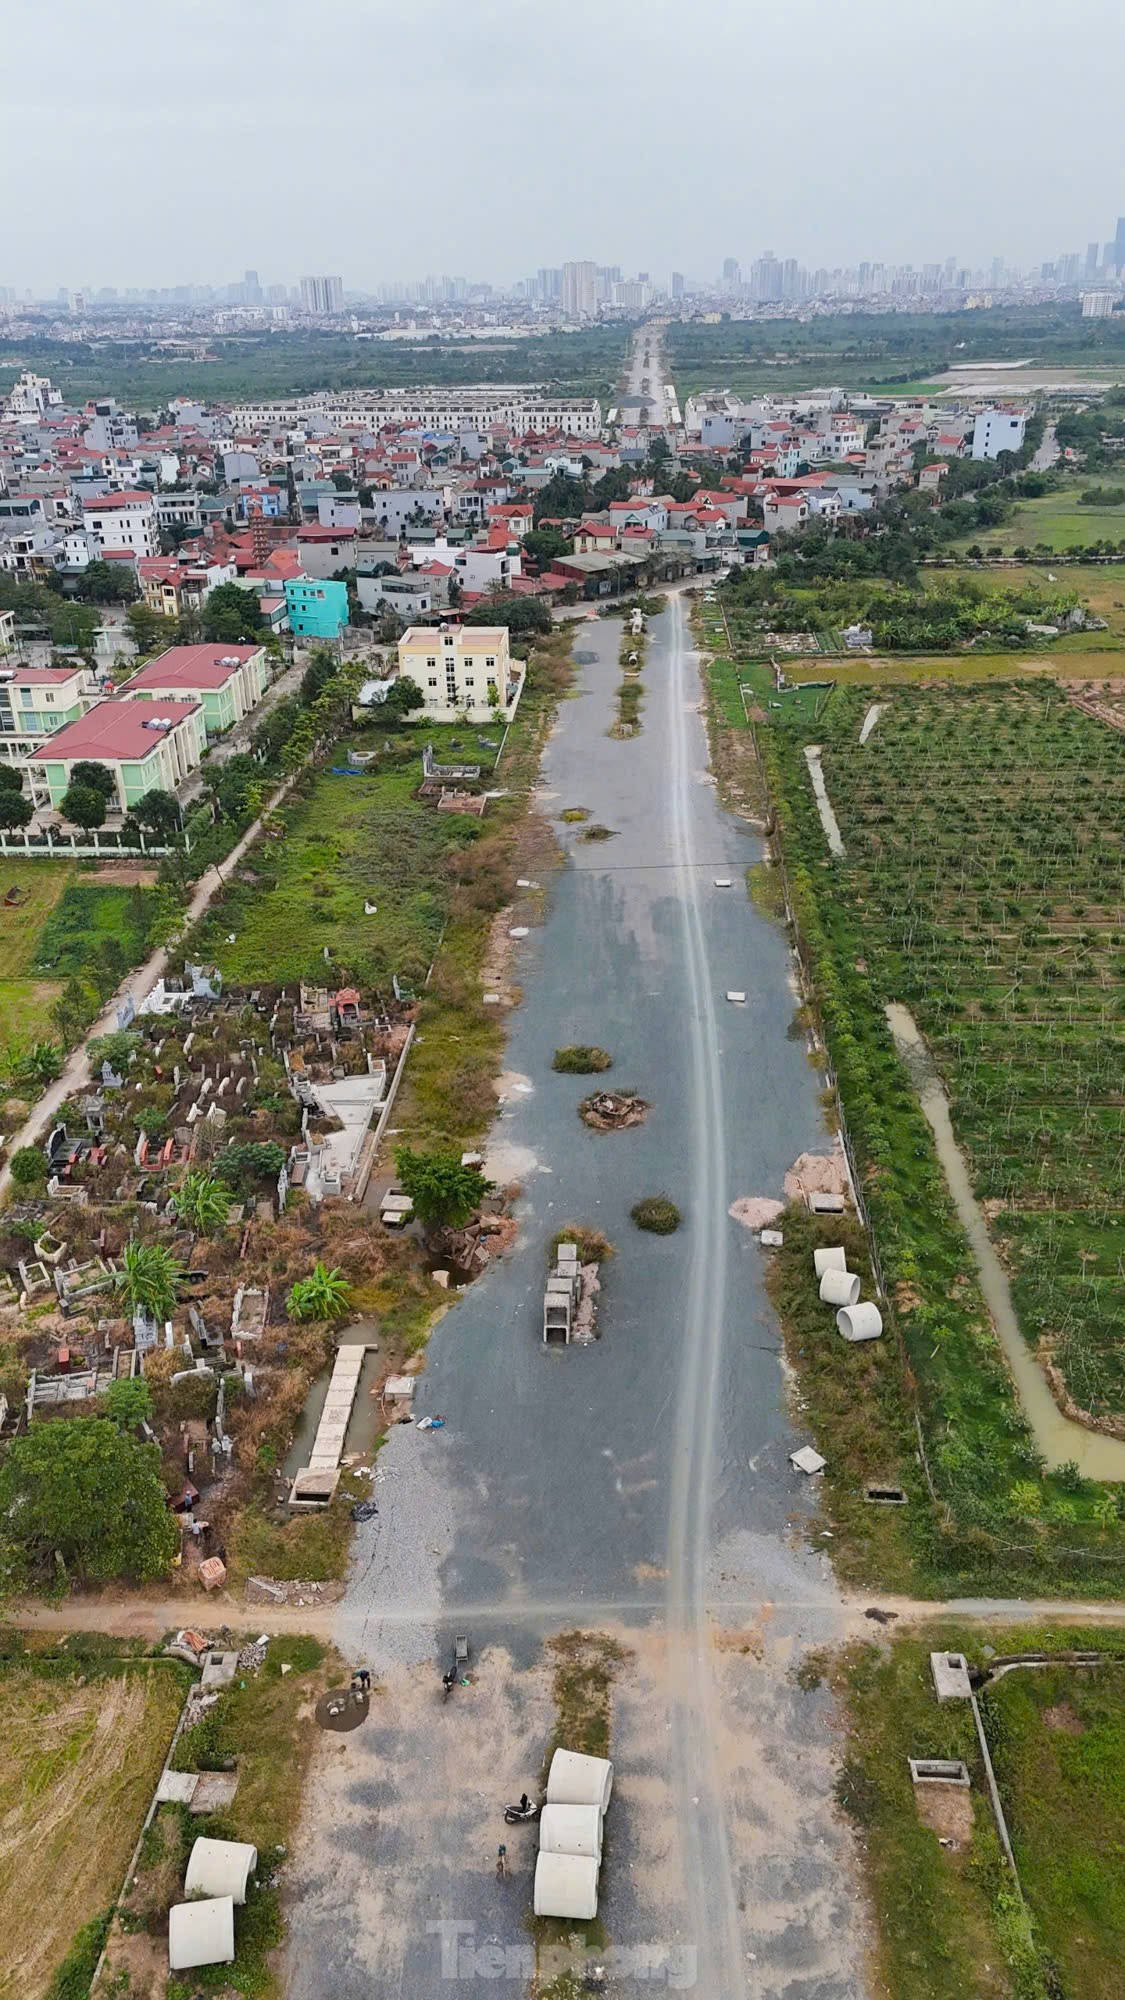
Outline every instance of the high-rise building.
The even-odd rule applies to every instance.
[[[257,270],[248,269],[244,271],[243,288],[244,302],[249,305],[256,305],[262,302],[263,295]]]
[[[673,300],[681,300],[684,295],[684,276],[682,272],[673,271],[671,275],[670,294]]]
[[[739,260],[732,257],[728,257],[723,260],[722,273],[722,285],[724,290],[732,290],[737,289],[741,282],[741,272]]]
[[[1118,217],[1116,227],[1113,249],[1113,262],[1120,273],[1125,267],[1125,217]]]
[[[598,300],[598,268],[592,260],[564,262],[561,275],[561,303],[564,314],[570,318],[591,318],[596,315]]]
[[[1107,290],[1098,292],[1082,292],[1081,297],[1082,316],[1092,318],[1110,317],[1113,313],[1116,303],[1116,294]]]
[[[1087,246],[1085,258],[1085,273],[1090,276],[1096,271],[1098,263],[1099,246],[1097,241],[1090,241]]]
[[[536,279],[539,298],[545,302],[553,302],[561,299],[562,279],[562,269],[557,267],[540,267],[537,272]]]
[[[300,303],[303,311],[320,316],[328,316],[341,313],[343,309],[342,280],[340,276],[313,276],[300,279]]]

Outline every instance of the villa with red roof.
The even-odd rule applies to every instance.
[[[72,722],[29,756],[27,765],[33,797],[58,808],[69,785],[74,764],[88,759],[105,765],[114,777],[114,804],[125,813],[152,789],[163,789],[173,793],[199,764],[206,745],[203,707],[198,701],[141,701],[115,699],[99,702],[78,720]]]
[[[193,701],[202,707],[206,734],[209,739],[226,731],[252,711],[261,699],[267,685],[266,655],[262,647],[251,644],[197,644],[171,648],[142,668],[121,691],[126,697],[160,701]]]

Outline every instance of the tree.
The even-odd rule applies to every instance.
[[[403,720],[424,705],[424,697],[416,682],[409,676],[399,675],[392,683],[379,709],[380,718]]]
[[[332,483],[337,491],[342,494],[354,492],[351,475],[342,469],[335,471],[330,475]]]
[[[74,825],[87,830],[94,830],[104,825],[107,815],[107,805],[104,795],[92,787],[71,782],[60,803],[60,809],[65,819]]]
[[[138,598],[139,591],[136,579],[126,564],[96,560],[89,563],[81,573],[77,586],[77,596],[81,602],[101,604],[132,603]]]
[[[330,1269],[318,1260],[308,1278],[295,1281],[290,1289],[287,1299],[287,1311],[291,1319],[325,1321],[339,1319],[347,1311],[351,1288],[350,1283],[338,1268]]]
[[[542,567],[547,567],[556,557],[573,553],[573,540],[554,527],[544,527],[530,531],[522,540],[521,549],[530,559]]]
[[[0,831],[18,830],[28,825],[34,814],[34,804],[20,792],[5,786],[0,789]]]
[[[215,1176],[236,1193],[248,1195],[254,1191],[259,1183],[267,1178],[275,1182],[286,1163],[286,1153],[283,1147],[275,1141],[250,1141],[230,1145],[214,1163]]]
[[[302,676],[298,698],[304,707],[311,707],[338,670],[338,660],[327,648],[317,648],[312,651],[309,665]]]
[[[405,1146],[395,1149],[396,1170],[404,1193],[412,1200],[415,1213],[425,1227],[461,1227],[479,1207],[492,1185],[477,1168],[463,1165],[459,1154],[454,1152],[415,1152]]]
[[[62,1072],[64,1056],[57,1043],[51,1040],[37,1040],[30,1044],[16,1042],[8,1044],[4,1049],[1,1067],[6,1075],[18,1085],[33,1084],[42,1087],[57,1079]]]
[[[131,809],[131,817],[138,826],[157,835],[174,833],[181,824],[180,807],[174,795],[163,788],[155,787],[142,796]]]
[[[177,1300],[177,1288],[184,1274],[173,1254],[166,1246],[131,1240],[124,1249],[121,1269],[114,1274],[114,1292],[130,1315],[138,1311],[159,1322],[171,1318]]]
[[[112,1381],[101,1398],[101,1406],[106,1417],[123,1429],[129,1430],[151,1420],[153,1413],[153,1398],[149,1385],[142,1376]]]
[[[176,644],[176,622],[161,615],[142,601],[129,605],[125,618],[126,626],[139,652],[147,654]]]
[[[512,633],[547,632],[552,629],[552,618],[549,605],[543,597],[510,595],[501,593],[487,598],[468,613],[465,622],[471,624],[506,625]]]
[[[197,1234],[214,1235],[226,1225],[230,1204],[230,1189],[214,1176],[198,1170],[192,1170],[187,1173],[172,1195],[172,1202],[177,1218]]]
[[[261,621],[258,597],[251,591],[231,582],[219,586],[210,594],[203,609],[202,624],[205,639],[212,643],[234,643],[255,640],[260,637]]]
[[[96,790],[108,801],[114,799],[116,792],[116,781],[113,773],[105,764],[95,760],[80,759],[72,766],[70,774],[70,784],[78,784]]]
[[[5,762],[0,762],[0,793],[7,791],[18,793],[22,792],[22,774],[21,770],[12,765]]]
[[[118,1578],[145,1583],[168,1571],[178,1546],[178,1528],[170,1512],[160,1473],[161,1459],[158,1445],[137,1440],[113,1423],[95,1416],[36,1424],[25,1435],[12,1440],[0,1470],[0,1578],[9,1589],[54,1583],[60,1571],[83,1583]]]
[[[16,1150],[9,1163],[11,1179],[19,1187],[28,1188],[45,1185],[48,1173],[48,1163],[42,1151],[35,1147],[27,1146]]]

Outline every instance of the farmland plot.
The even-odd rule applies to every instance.
[[[1016,1306],[1026,1338],[1046,1342],[1076,1404],[1103,1419],[1125,1416],[1122,1274],[1125,1269],[1125,736],[1081,713],[1056,687],[1015,683],[986,689],[905,689],[895,695],[863,751],[856,747],[864,697],[841,689],[820,723],[825,775],[848,855],[836,868],[847,895],[847,922],[878,997],[906,1003],[929,1041],[950,1091],[955,1126],[1013,1278]]]

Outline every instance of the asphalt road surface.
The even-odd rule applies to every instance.
[[[803,1434],[790,1423],[761,1248],[726,1212],[736,1196],[775,1193],[797,1153],[824,1144],[816,1075],[791,1024],[798,1002],[785,937],[749,903],[743,874],[760,843],[719,805],[708,773],[698,674],[682,599],[672,597],[650,630],[641,736],[611,738],[621,621],[597,620],[576,633],[577,695],[564,703],[545,756],[540,803],[568,853],[549,888],[546,922],[518,949],[523,1002],[511,1017],[507,1073],[489,1157],[496,1178],[521,1182],[519,1244],[456,1303],[432,1336],[416,1409],[445,1416],[443,1430],[394,1429],[379,1458],[378,1519],[361,1527],[335,1635],[347,1658],[377,1676],[369,1722],[349,1735],[322,1739],[294,1863],[288,1985],[292,2000],[417,2000],[477,1994],[482,1977],[522,1994],[531,1968],[530,1911],[535,1829],[504,1829],[502,1805],[534,1785],[553,1718],[548,1640],[574,1628],[610,1633],[627,1651],[614,1690],[615,1795],[607,1822],[601,1904],[614,1994],[689,1989],[711,2000],[863,2000],[866,1929],[850,1836],[833,1807],[834,1721],[826,1694],[798,1689],[792,1672],[804,1649],[839,1634],[844,1610],[827,1563],[803,1530],[809,1490],[787,1461]],[[600,1227],[611,1241],[595,1346],[544,1349],[539,1324],[548,1243],[571,1220]],[[597,1041],[613,1053],[612,1083],[637,1089],[652,1105],[646,1124],[625,1133],[595,1135],[575,1115],[588,1081],[551,1072],[555,1047]],[[646,1237],[628,1219],[637,1197],[665,1191],[685,1218],[675,1236]],[[439,1675],[456,1631],[472,1639],[471,1683],[441,1702]],[[615,833],[595,844],[559,815],[575,805]],[[509,1845],[510,1878],[494,1877],[499,1841]]]

